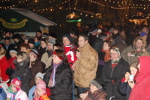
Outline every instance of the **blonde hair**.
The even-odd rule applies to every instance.
[[[146,40],[145,42],[142,37],[139,36],[135,38],[133,42],[134,47],[136,43],[138,41],[136,40],[141,40],[143,43],[143,47],[145,47],[147,43],[146,44]]]
[[[2,55],[6,54],[6,52],[4,48],[3,49],[2,45],[0,45],[0,55]]]

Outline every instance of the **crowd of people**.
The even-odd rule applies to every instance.
[[[130,27],[108,26],[110,27],[92,27],[86,30],[85,34],[77,35],[75,31],[70,31],[69,34],[62,35],[62,41],[58,41],[57,38],[50,34],[46,33],[42,33],[41,30],[36,31],[36,35],[32,37],[19,34],[13,34],[9,31],[5,32],[3,36],[0,41],[0,76],[1,80],[0,85],[0,100],[110,100],[108,99],[117,100],[150,100],[150,88],[149,84],[150,76],[150,47],[149,28],[145,26],[141,27],[138,26]],[[76,95],[75,90],[78,90]]]

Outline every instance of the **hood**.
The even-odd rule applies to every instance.
[[[136,82],[140,82],[141,81],[145,78],[150,77],[150,56],[141,56],[140,58],[139,56],[139,61],[140,65],[139,74],[137,76]]]

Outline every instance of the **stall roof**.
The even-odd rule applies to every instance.
[[[57,25],[57,24],[41,16],[30,11],[26,9],[18,8],[9,8],[16,12],[25,16],[33,20],[42,24],[46,26],[53,26]]]

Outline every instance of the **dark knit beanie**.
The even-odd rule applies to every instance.
[[[33,38],[30,38],[28,41],[28,43],[35,44],[35,42]]]
[[[95,80],[92,80],[90,84],[92,84],[98,88],[98,89],[102,89],[102,87],[99,82],[98,79],[93,79]]]
[[[71,36],[67,34],[62,37],[67,37],[69,40],[71,44],[73,40]]]

